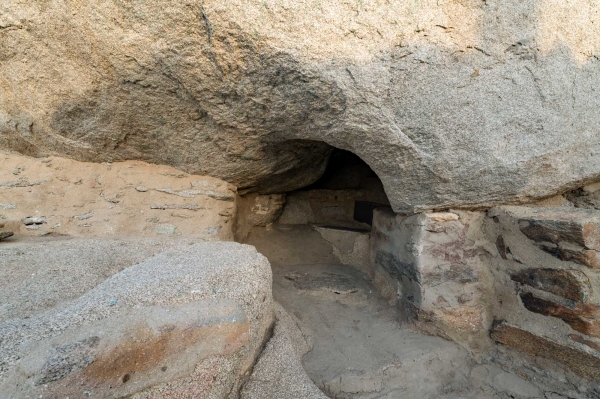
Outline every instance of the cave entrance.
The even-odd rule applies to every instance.
[[[253,245],[270,260],[273,273],[273,297],[294,319],[307,343],[306,348],[312,347],[301,360],[310,378],[330,397],[379,397],[386,393],[391,397],[401,397],[407,387],[418,386],[420,381],[411,369],[414,365],[425,363],[431,354],[441,348],[444,343],[413,333],[402,321],[404,311],[397,304],[397,293],[375,270],[371,247],[374,242],[371,235],[380,237],[382,215],[392,212],[383,185],[374,171],[359,156],[347,151],[333,148],[326,169],[319,179],[306,187],[283,194],[264,195],[250,194],[241,200],[238,217],[251,224],[242,242]],[[399,358],[406,367],[395,370],[402,381],[385,376],[390,365],[399,364]]]
[[[389,207],[390,204],[381,181],[375,172],[358,156],[348,151],[335,148],[332,152],[326,170],[319,180],[308,186],[287,194],[286,205],[279,220],[280,224],[296,225],[303,224],[314,224],[338,228],[370,230],[372,223],[374,209],[380,207]]]

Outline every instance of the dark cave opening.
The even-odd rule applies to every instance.
[[[317,181],[301,189],[288,193],[288,202],[292,208],[295,202],[300,201],[308,202],[308,206],[304,205],[304,209],[312,211],[312,215],[307,222],[318,223],[347,228],[360,227],[366,228],[372,224],[373,210],[379,207],[389,207],[390,203],[384,189],[383,183],[369,165],[358,156],[350,151],[334,148],[330,156],[325,172]],[[282,223],[288,221],[284,212]]]

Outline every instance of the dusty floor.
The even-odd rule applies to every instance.
[[[489,364],[476,364],[462,347],[441,338],[426,336],[412,330],[409,325],[402,323],[396,309],[379,297],[364,274],[351,266],[340,265],[331,252],[331,245],[308,225],[275,225],[268,229],[255,228],[245,242],[253,245],[270,260],[273,270],[273,298],[280,303],[295,320],[312,350],[303,357],[303,365],[310,377],[325,394],[332,398],[408,398],[431,399],[435,398],[456,399],[526,398],[557,399],[567,397],[548,392],[539,385]]]

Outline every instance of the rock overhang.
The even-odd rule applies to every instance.
[[[310,184],[323,172],[331,146],[355,152],[378,174],[397,213],[456,207],[468,208],[532,201],[594,181],[600,177],[598,126],[597,69],[597,6],[587,0],[568,7],[562,1],[452,2],[342,4],[331,1],[299,4],[273,0],[252,6],[237,0],[225,5],[217,2],[183,2],[166,7],[154,1],[128,5],[75,2],[62,8],[10,3],[1,24],[6,67],[0,77],[6,87],[21,86],[0,100],[4,110],[0,127],[0,146],[33,155],[60,154],[87,161],[139,159],[172,165],[187,171],[218,176],[240,187],[265,193],[289,191]],[[43,50],[46,42],[57,48],[53,53]],[[52,18],[70,11],[71,18]],[[68,40],[72,42],[70,50],[60,44]]]

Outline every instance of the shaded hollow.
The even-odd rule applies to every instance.
[[[293,225],[314,223],[338,227],[357,228],[364,228],[369,229],[372,219],[373,209],[390,204],[381,181],[374,171],[359,157],[351,152],[335,148],[332,152],[326,169],[321,177],[311,185],[287,194],[286,205],[279,221],[282,224],[289,224]]]

